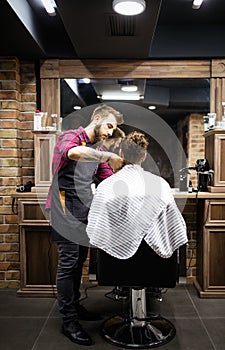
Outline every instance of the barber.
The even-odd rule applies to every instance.
[[[115,153],[100,151],[91,147],[97,142],[106,139],[111,136],[117,125],[124,123],[122,114],[110,106],[104,105],[99,105],[93,112],[89,125],[84,128],[80,126],[78,129],[66,131],[59,136],[54,149],[53,160],[53,178],[45,207],[50,209],[53,241],[56,241],[58,250],[58,266],[56,280],[59,313],[62,319],[62,333],[66,336],[73,342],[83,345],[92,345],[92,339],[79,323],[79,320],[95,320],[100,319],[100,315],[89,312],[79,303],[80,293],[80,288],[83,264],[87,257],[89,241],[86,232],[87,218],[93,195],[92,194],[91,185],[98,169],[98,164],[108,162],[113,171],[117,171],[122,167],[123,159]]]

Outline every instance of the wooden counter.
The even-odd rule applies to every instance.
[[[178,191],[180,190],[172,189],[173,193],[175,199],[183,198],[190,199],[190,198],[195,199],[197,198],[202,199],[225,199],[225,192],[223,193],[204,192],[191,192],[193,193],[182,192]]]
[[[197,220],[198,224],[196,242],[196,254],[197,258],[196,265],[196,278],[194,283],[199,293],[199,296],[205,298],[225,298],[225,192],[221,193],[207,192],[200,192],[186,193],[173,190],[176,201],[182,200],[183,201],[190,199],[196,199],[197,203],[197,213],[198,217]]]
[[[19,295],[40,296],[50,296],[55,295],[56,289],[54,284],[57,266],[57,252],[56,245],[51,241],[49,216],[44,207],[47,194],[47,188],[43,193],[41,188],[33,188],[31,193],[16,193],[12,196],[16,198],[18,206],[18,217],[20,229],[21,286],[18,292]],[[225,298],[225,193],[203,192],[195,192],[191,193],[183,192],[173,189],[173,195],[181,211],[184,207],[187,201],[197,199],[198,217],[197,248],[196,279],[194,283],[199,293],[199,297],[216,298]]]
[[[50,225],[49,216],[45,209],[46,193],[38,193],[28,192],[26,193],[16,193],[12,196],[16,198],[16,202],[18,209],[18,218],[20,237],[20,251],[21,275],[20,288],[17,293],[23,296],[54,296],[56,292],[55,281],[57,265],[57,249],[55,244],[51,239]]]

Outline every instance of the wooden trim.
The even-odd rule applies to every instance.
[[[210,111],[211,113],[215,113],[216,109],[216,79],[212,78],[211,77],[210,84]]]
[[[215,290],[209,291],[211,290],[204,291],[195,278],[194,281],[194,285],[198,292],[200,298],[224,298],[225,296],[225,292],[222,290]]]
[[[41,62],[40,74],[41,80],[41,110],[48,112],[48,119],[53,112],[60,116],[60,78],[85,78],[83,77],[95,78],[145,78],[210,78],[211,74],[211,60],[95,60],[70,60],[48,59]],[[47,125],[51,125],[49,119]]]
[[[225,59],[212,59],[211,62],[212,67],[212,71],[211,76],[214,78],[220,78],[225,77]]]
[[[211,74],[211,60],[98,60],[94,59],[95,60],[46,60],[41,62],[41,66],[40,75],[41,79],[70,78],[82,78],[86,77],[93,78],[174,78],[210,78]]]

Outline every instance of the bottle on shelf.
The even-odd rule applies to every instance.
[[[40,110],[36,110],[34,113],[34,122],[33,129],[36,130],[42,130],[42,118],[43,114],[44,113],[40,112]]]
[[[188,191],[188,193],[192,193],[193,191],[192,182],[193,181],[189,180]]]
[[[209,123],[209,130],[213,130],[215,128],[216,120],[216,115],[217,117],[216,113],[208,113]]]
[[[209,119],[208,115],[206,115],[203,117],[204,123],[204,132],[207,132],[209,129]]]
[[[51,114],[52,122],[52,126],[54,130],[56,130],[57,122],[57,114]]]

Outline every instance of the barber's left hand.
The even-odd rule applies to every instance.
[[[115,172],[121,169],[124,164],[124,162],[123,158],[122,158],[116,154],[112,154],[112,155],[109,160],[108,163],[114,172]]]

